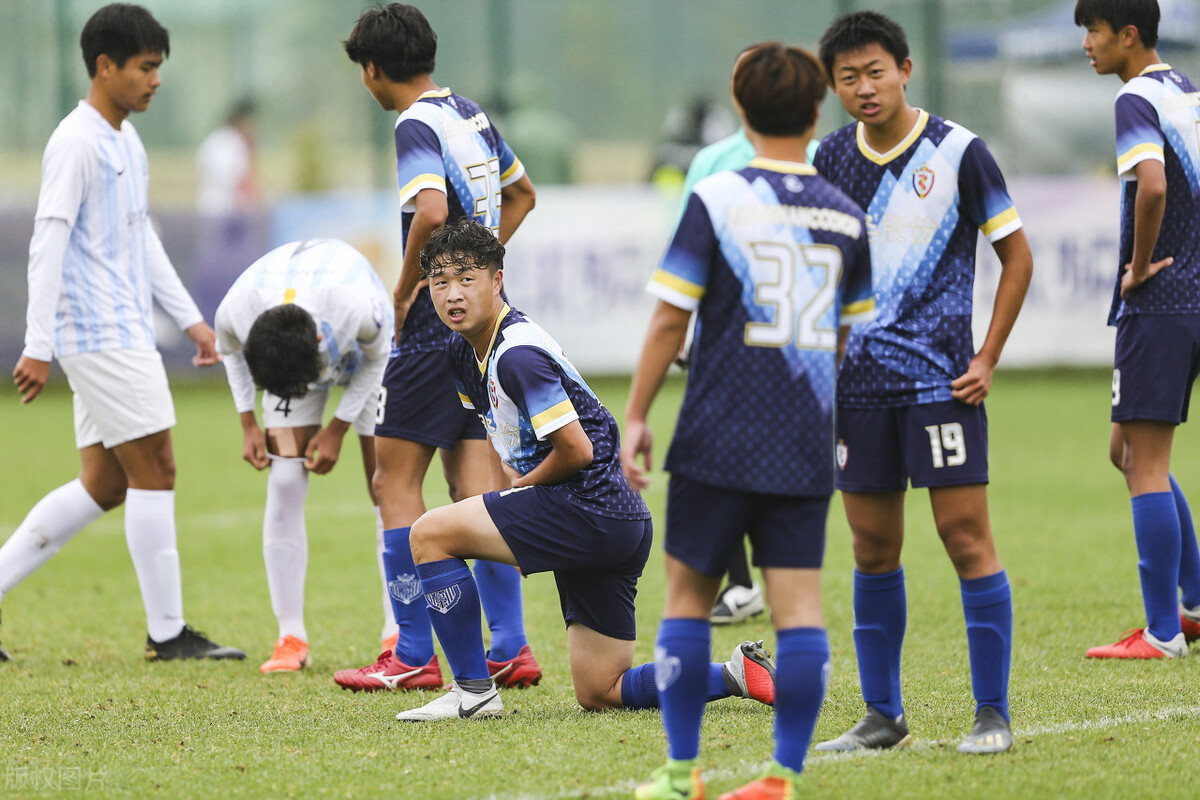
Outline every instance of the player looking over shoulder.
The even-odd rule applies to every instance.
[[[837,481],[853,537],[855,645],[867,716],[839,738],[817,745],[818,750],[900,747],[909,741],[899,678],[907,614],[904,572],[901,564],[906,486],[928,487],[935,526],[959,579],[969,649],[975,721],[959,752],[996,753],[1012,747],[1007,690],[1012,646],[1012,602],[1009,582],[995,549],[987,506],[987,423],[984,405],[1002,349],[1021,308],[1032,273],[1032,255],[1001,172],[983,141],[964,127],[909,105],[904,91],[913,69],[903,28],[881,14],[864,10],[838,18],[820,39],[820,57],[836,94],[855,122],[822,139],[813,166],[865,210],[869,227],[877,318],[851,330],[837,384]],[[991,242],[1002,268],[988,332],[978,352],[973,349],[972,324],[976,245],[979,231]]]
[[[1090,648],[1085,655],[1094,658],[1158,659],[1187,656],[1189,642],[1200,638],[1200,552],[1187,498],[1169,469],[1175,428],[1187,419],[1191,390],[1200,368],[1200,159],[1200,92],[1189,78],[1160,59],[1155,49],[1160,13],[1156,0],[1079,0],[1074,21],[1086,29],[1083,47],[1097,74],[1116,74],[1124,83],[1116,98],[1117,169],[1122,181],[1120,261],[1108,323],[1117,328],[1112,393],[1110,459],[1124,474],[1130,495],[1146,626],[1114,644]]]
[[[326,475],[337,463],[345,434],[353,427],[358,435],[369,490],[378,520],[378,505],[369,484],[374,471],[374,431],[380,385],[393,331],[391,303],[386,289],[365,257],[349,244],[337,240],[319,239],[288,243],[262,256],[235,281],[215,313],[217,340],[243,430],[243,458],[258,470],[269,468],[263,528],[263,553],[272,605],[280,628],[272,657],[259,668],[263,673],[295,671],[311,663],[304,617],[304,588],[307,565],[307,540],[304,511],[309,472]],[[329,425],[321,425],[332,386],[345,387]],[[386,637],[393,628],[386,576],[380,560]],[[259,425],[254,409],[256,386],[262,388],[263,427]],[[382,520],[377,521],[377,551],[382,552]]]

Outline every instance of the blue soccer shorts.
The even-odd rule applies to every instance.
[[[703,574],[716,578],[724,574],[735,549],[741,548],[744,536],[750,539],[754,566],[785,568],[820,568],[823,561],[827,517],[830,497],[801,497],[762,494],[717,487],[673,473],[668,486],[665,552]]]
[[[880,493],[906,490],[910,480],[914,488],[986,484],[988,480],[988,443],[986,411],[983,404],[974,406],[950,400],[939,402],[890,408],[850,408],[839,405],[836,426],[836,487],[842,491]]]
[[[553,571],[566,624],[577,623],[611,638],[633,641],[636,637],[635,604],[637,586],[652,545],[651,519],[614,519],[590,512],[573,503],[562,487],[533,486],[483,494],[484,505],[525,575]]]
[[[1111,420],[1115,422],[1138,421],[1157,421],[1178,424],[1187,420],[1191,389],[1200,370],[1200,315],[1189,314],[1127,315],[1118,320],[1113,375]]]
[[[392,354],[385,369],[374,433],[378,436],[412,441],[448,450],[453,450],[461,439],[486,439],[486,432],[476,413],[463,407],[457,392],[448,355],[444,350]]]

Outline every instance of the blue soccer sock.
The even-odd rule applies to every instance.
[[[1172,475],[1170,481],[1180,522],[1181,536],[1181,553],[1178,585],[1182,592],[1183,604],[1190,609],[1200,606],[1200,547],[1198,547],[1196,533],[1187,498]]]
[[[1009,719],[1008,692],[1012,645],[1013,614],[1011,589],[1005,570],[975,579],[960,579],[960,588],[967,634],[972,685],[976,704],[976,714],[984,705],[994,707],[1005,719]]]
[[[798,627],[778,631],[776,654],[775,737],[774,760],[799,774],[803,770],[805,755],[810,743],[825,692],[830,658],[828,641],[824,628]]]
[[[683,618],[662,619],[656,639],[656,685],[664,729],[668,739],[668,757],[677,760],[695,759],[698,754],[701,724],[709,682],[710,622],[705,619]]]
[[[656,664],[651,662],[630,668],[623,674],[621,694],[623,707],[633,709],[660,708],[660,702],[656,682]],[[732,696],[724,678],[724,663],[708,663],[708,691],[705,702],[710,702]]]
[[[420,582],[412,558],[409,539],[410,527],[401,527],[384,531],[383,563],[387,574],[388,592],[398,630],[398,636],[395,651],[397,657],[406,664],[414,667],[426,665],[434,654],[433,634]]]
[[[901,568],[893,572],[881,574],[854,573],[853,607],[855,620],[854,639],[863,698],[866,703],[891,719],[897,719],[903,712],[900,682],[901,654],[907,619],[904,572]]]
[[[448,660],[455,680],[481,680],[489,677],[483,642],[479,595],[472,573],[462,559],[451,558],[417,565],[431,622]]]
[[[523,605],[521,576],[517,569],[510,565],[479,559],[474,562],[474,574],[480,598],[490,631],[490,646],[487,657],[494,661],[501,662],[514,658],[527,641],[523,619]]]
[[[1180,572],[1181,526],[1175,495],[1171,492],[1157,492],[1139,495],[1131,498],[1135,537],[1139,556],[1139,572],[1144,606],[1150,633],[1160,641],[1169,642],[1180,633],[1177,586]]]

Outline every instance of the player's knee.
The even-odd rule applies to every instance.
[[[861,572],[872,573],[893,570],[899,567],[900,548],[897,543],[892,537],[862,534],[856,531],[853,538],[853,550],[856,566]]]
[[[447,531],[444,525],[440,524],[438,518],[440,509],[435,509],[424,514],[411,525],[409,540],[414,563],[423,563],[433,560],[438,560],[447,554]]]
[[[123,483],[119,485],[111,485],[98,487],[94,490],[89,487],[88,491],[92,498],[101,509],[108,511],[123,504],[125,500],[127,487]]]
[[[575,688],[576,700],[583,710],[591,712],[603,711],[622,707],[620,701],[613,699],[612,692],[597,686],[577,686]]]

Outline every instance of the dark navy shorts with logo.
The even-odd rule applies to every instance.
[[[567,624],[578,623],[609,637],[625,640],[636,639],[635,602],[638,581],[650,552],[652,541],[652,523],[650,519],[638,520],[616,519],[589,512],[573,502],[564,490],[543,486],[534,486],[483,494],[485,507],[526,576],[550,570],[554,573],[563,616]]]
[[[854,492],[888,492],[905,490],[910,480],[914,488],[984,484],[988,483],[988,444],[986,411],[983,404],[973,406],[953,400],[889,408],[854,408],[838,406],[836,429],[836,485],[839,490]]]
[[[668,486],[665,552],[703,574],[718,578],[724,574],[735,548],[741,548],[744,536],[750,539],[754,565],[761,567],[796,568],[820,568],[823,560],[827,516],[830,498],[770,495],[714,486],[673,473]]]
[[[485,439],[486,432],[476,413],[463,407],[456,389],[448,354],[440,350],[393,354],[386,365],[380,396],[379,412],[375,429],[375,436],[407,440],[451,450],[463,439]]]
[[[1178,424],[1187,420],[1191,389],[1200,370],[1200,314],[1133,314],[1118,319],[1113,373],[1111,421],[1115,422],[1138,421],[1157,421]]]

